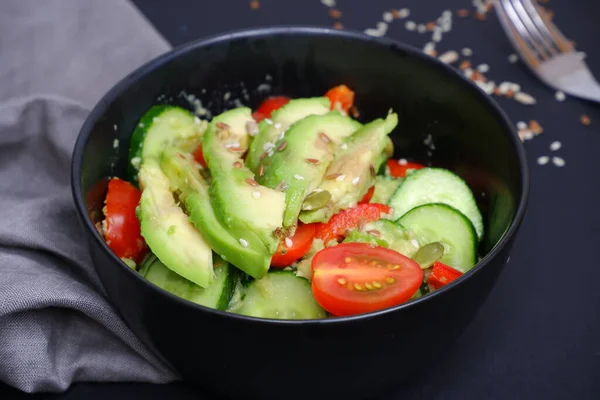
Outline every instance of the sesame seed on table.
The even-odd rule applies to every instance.
[[[406,383],[384,399],[594,399],[600,391],[600,293],[600,270],[595,250],[600,242],[600,224],[597,152],[600,147],[600,106],[580,100],[546,86],[527,70],[506,37],[488,0],[227,0],[218,1],[170,0],[133,0],[135,4],[174,47],[202,37],[229,30],[270,25],[312,25],[358,31],[402,41],[437,57],[471,79],[501,105],[523,139],[529,162],[531,182],[529,207],[511,254],[510,260],[488,300],[447,356],[424,375]],[[588,0],[546,0],[539,2],[549,11],[557,25],[584,55],[593,73],[600,79],[600,51],[598,47],[600,2]],[[160,385],[117,383],[101,385],[77,384],[64,394],[51,396],[58,399],[211,399],[215,398],[183,383]],[[290,386],[311,383],[290,366]],[[252,196],[260,202],[255,180],[249,180]],[[265,157],[272,151],[287,151],[282,149],[265,148]],[[394,366],[375,366],[365,359],[365,368]],[[281,182],[278,190],[285,190],[289,183]],[[319,164],[317,159],[305,159],[308,164]],[[343,180],[347,177],[331,175],[327,178]],[[5,396],[0,384],[0,398],[13,398]],[[246,238],[239,238],[241,246],[247,244]],[[262,88],[268,96],[269,84]],[[395,156],[410,158],[410,153]],[[357,178],[349,175],[348,182]]]

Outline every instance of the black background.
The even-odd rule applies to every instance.
[[[500,103],[514,122],[535,119],[546,129],[543,134],[525,143],[531,171],[531,194],[528,211],[512,253],[511,260],[486,304],[447,357],[418,380],[386,397],[392,399],[591,399],[600,397],[600,264],[597,259],[600,242],[600,214],[597,209],[600,190],[597,152],[600,148],[600,105],[569,98],[562,103],[555,100],[553,90],[540,83],[521,63],[512,64],[506,59],[513,51],[493,12],[486,21],[454,16],[453,28],[437,47],[440,51],[472,48],[472,64],[488,63],[491,69],[486,75],[497,82],[506,80],[519,83],[524,90],[537,98],[536,106],[524,106],[512,100],[500,99]],[[251,10],[247,0],[202,1],[198,0],[135,0],[136,5],[174,46],[205,36],[228,30],[268,25],[308,24],[322,26],[333,26],[327,7],[318,0],[261,0],[259,10]],[[421,23],[433,21],[446,9],[472,8],[470,0],[338,0],[336,8],[343,12],[341,21],[346,29],[363,31],[382,19],[382,13],[392,7],[411,9],[411,15],[406,19]],[[2,398],[37,397],[51,399],[211,399],[215,398],[183,383],[168,385],[128,384],[76,384],[65,394],[28,396],[0,386]],[[576,41],[578,49],[588,53],[587,61],[596,76],[600,78],[600,54],[598,50],[600,2],[588,0],[552,0],[547,5],[555,14],[555,21],[569,38]],[[420,47],[430,40],[430,35],[406,31],[403,21],[394,21],[386,36]],[[542,155],[559,155],[567,161],[565,167],[541,166],[535,161]],[[310,384],[310,379],[290,379],[290,391],[295,385]],[[586,113],[593,123],[585,128],[579,121],[579,115]],[[563,144],[558,152],[549,151],[549,144],[556,140]],[[365,368],[395,368],[371,365],[365,359]],[[249,369],[253,360],[240,360]]]

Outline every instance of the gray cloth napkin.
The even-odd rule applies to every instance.
[[[124,0],[0,0],[0,380],[24,391],[63,391],[74,381],[139,381],[160,383],[178,379],[169,367],[136,338],[111,307],[92,266],[74,208],[69,185],[71,152],[79,129],[92,106],[113,84],[142,63],[169,49],[169,45],[151,26],[133,5]]]

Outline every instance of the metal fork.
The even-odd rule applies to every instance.
[[[494,6],[500,21],[506,33],[523,60],[540,79],[550,86],[571,95],[594,101],[600,102],[600,85],[592,75],[587,65],[575,50],[571,42],[567,40],[551,21],[547,14],[540,10],[539,6],[530,0],[494,0]]]

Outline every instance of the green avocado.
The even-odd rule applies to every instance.
[[[270,119],[264,120],[258,125],[259,132],[252,142],[246,157],[246,166],[251,170],[256,172],[260,162],[261,155],[268,151],[279,138],[283,136],[289,127],[294,123],[310,115],[322,115],[328,113],[330,109],[330,100],[326,97],[317,97],[313,98],[303,98],[292,100],[287,104],[281,108],[273,112]]]
[[[330,112],[324,115],[310,115],[293,124],[282,139],[277,141],[260,163],[257,178],[258,182],[270,188],[279,188],[285,191],[285,212],[283,218],[283,228],[292,228],[296,225],[305,197],[315,189],[323,179],[327,169],[343,140],[361,127],[361,124],[337,112]]]
[[[138,172],[142,163],[150,159],[158,159],[161,153],[165,147],[176,147],[190,152],[197,148],[207,127],[207,122],[196,117],[189,110],[170,105],[157,105],[150,108],[142,117],[136,126],[130,140],[129,151],[128,176],[131,181],[136,182]]]
[[[142,163],[139,173],[139,179],[140,185],[143,189],[137,214],[141,224],[141,233],[150,248],[162,263],[171,270],[199,286],[206,288],[213,282],[214,276],[211,249],[200,233],[190,222],[187,216],[176,203],[170,187],[169,181],[155,159]]]
[[[336,179],[323,179],[317,190],[330,192],[331,197],[328,203],[316,210],[303,211],[300,215],[300,220],[305,223],[326,222],[335,214],[341,210],[352,207],[362,198],[374,183],[375,179],[373,172],[379,168],[382,161],[381,154],[384,153],[389,140],[387,135],[396,127],[398,119],[396,113],[390,113],[386,119],[378,119],[364,126],[345,140],[342,149],[337,152],[334,159],[325,172],[325,176],[336,176]]]
[[[243,246],[239,235],[233,236],[227,228],[217,219],[210,201],[209,192],[209,186],[199,173],[194,160],[188,155],[183,154],[174,149],[167,149],[161,157],[161,167],[170,180],[172,190],[177,193],[187,212],[193,225],[199,230],[212,249],[222,257],[232,264],[255,278],[263,276],[267,271],[270,265],[271,255],[257,235],[245,231],[243,236],[248,246]]]
[[[210,202],[217,218],[227,231],[245,247],[257,247],[253,249],[261,254],[265,252],[270,255],[274,253],[279,243],[279,239],[274,233],[281,228],[285,204],[285,193],[258,184],[252,171],[245,167],[241,155],[247,150],[249,139],[247,128],[253,121],[250,109],[243,107],[227,111],[214,118],[207,129],[203,141],[203,153],[213,179],[209,189]],[[255,236],[261,240],[262,246],[254,243]]]

